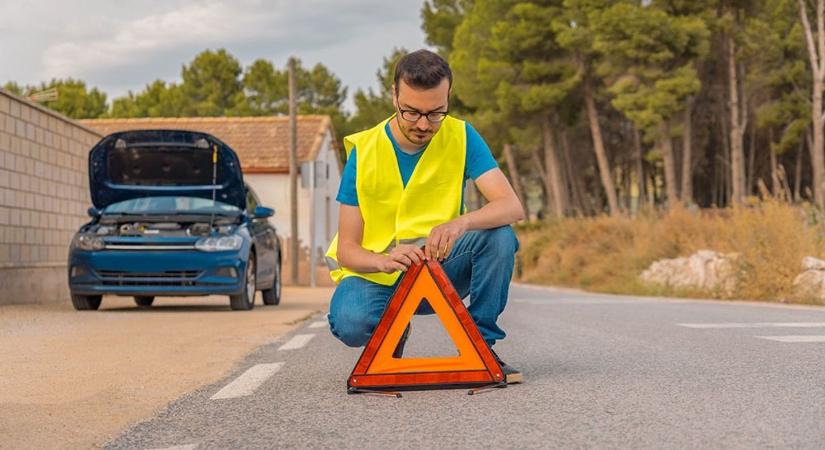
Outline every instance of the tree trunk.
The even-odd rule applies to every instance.
[[[768,127],[768,142],[769,158],[771,177],[771,192],[773,196],[777,196],[779,194],[781,187],[779,178],[778,174],[777,161],[776,155],[773,149],[774,137],[774,132],[773,128]]]
[[[726,205],[730,196],[730,185],[729,181],[730,177],[730,136],[726,114],[725,106],[723,102],[719,102],[721,112],[720,119],[722,142],[722,158],[717,159],[720,166],[717,206],[721,207]]]
[[[593,143],[594,151],[596,155],[599,172],[602,184],[608,201],[609,211],[611,215],[616,215],[620,213],[611,172],[604,145],[601,129],[598,120],[598,112],[595,103],[592,86],[592,82],[589,77],[585,77],[584,82],[584,91],[588,117]]]
[[[563,217],[567,208],[566,191],[564,184],[553,132],[553,128],[549,118],[542,123],[542,133],[544,149],[545,165],[545,170],[549,184],[550,197],[552,197],[552,205],[548,205],[550,211],[556,217]]]
[[[797,153],[796,162],[795,172],[794,187],[793,199],[796,203],[800,201],[801,178],[802,168],[802,158],[805,144],[803,140],[799,145]]]
[[[585,205],[582,197],[583,187],[581,184],[581,175],[574,170],[570,153],[567,131],[563,130],[560,134],[561,142],[562,154],[565,166],[567,170],[570,187],[571,195],[574,204],[574,208],[577,212],[578,215],[585,215]]]
[[[522,185],[522,181],[515,159],[511,144],[507,143],[503,147],[503,151],[505,158],[512,185],[517,196],[521,204],[526,217],[529,217],[529,213],[527,209],[526,199]]]
[[[820,208],[825,208],[825,192],[823,192],[823,183],[825,180],[825,160],[823,157],[823,115],[822,110],[823,100],[822,96],[823,84],[822,77],[814,82],[814,90],[812,106],[813,138],[812,154],[813,180],[813,189],[815,203]]]
[[[673,208],[679,200],[676,183],[677,183],[675,165],[670,127],[667,121],[662,121],[659,126],[659,134],[657,139],[659,142],[659,147],[662,153],[665,178],[666,201],[668,209]]]
[[[551,214],[553,201],[552,188],[552,184],[549,179],[544,167],[544,164],[539,154],[539,149],[534,147],[531,152],[531,158],[533,165],[537,170],[542,183],[541,184],[544,197],[544,202],[545,206],[541,215],[544,218]]]
[[[745,194],[745,172],[743,144],[742,139],[744,130],[740,118],[741,108],[739,100],[739,88],[734,39],[728,34],[727,39],[728,84],[730,107],[730,129],[731,157],[730,161],[731,165],[732,198],[731,200],[732,204],[740,204],[744,198]]]
[[[823,88],[825,84],[825,0],[816,0],[816,22],[817,28],[815,37],[809,22],[805,0],[799,0],[801,21],[803,25],[809,57],[813,81],[812,104],[812,120],[813,136],[811,148],[811,163],[813,170],[813,184],[812,189],[816,205],[820,208],[825,208],[825,193],[823,183],[825,179],[825,156],[823,152],[823,114],[822,110],[823,102]]]
[[[752,130],[749,142],[748,167],[746,179],[746,189],[745,194],[750,195],[754,188],[755,168],[756,150],[757,152],[756,141],[757,133],[754,127],[751,127]]]
[[[684,114],[682,148],[682,183],[681,196],[683,203],[688,204],[693,203],[692,170],[692,115],[694,99],[691,96],[686,103],[686,108]]]
[[[642,156],[642,135],[634,124],[633,127],[633,146],[636,153],[636,179],[639,184],[639,206],[645,203],[645,193],[647,189],[647,181],[645,177],[644,160]]]

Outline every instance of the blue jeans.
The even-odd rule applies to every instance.
[[[440,263],[462,299],[470,295],[469,311],[485,340],[490,345],[505,337],[505,333],[495,322],[505,308],[514,265],[514,255],[520,245],[510,225],[492,229],[466,232],[457,242],[448,258]],[[333,294],[328,318],[332,334],[347,345],[353,347],[363,346],[368,342],[401,278],[392,286],[384,286],[359,277],[351,276],[341,281]],[[432,314],[431,308],[420,308],[416,314]]]

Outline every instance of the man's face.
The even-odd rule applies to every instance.
[[[440,128],[441,122],[434,123],[427,119],[426,113],[446,112],[448,108],[448,101],[450,88],[448,79],[444,78],[439,85],[431,89],[417,89],[407,84],[403,79],[399,81],[399,85],[393,85],[394,96],[393,101],[397,114],[397,122],[401,132],[411,143],[420,146],[426,145]],[[405,120],[404,115],[417,115],[408,111],[418,112],[420,116],[414,121]]]

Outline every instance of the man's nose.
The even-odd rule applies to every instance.
[[[422,114],[416,122],[416,127],[419,129],[424,130],[428,130],[430,127],[430,123],[426,116]]]

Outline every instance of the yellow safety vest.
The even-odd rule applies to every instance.
[[[393,116],[370,129],[345,137],[344,146],[348,158],[353,148],[357,148],[356,157],[356,190],[364,225],[361,247],[376,253],[386,253],[396,245],[428,237],[432,228],[458,217],[463,210],[462,199],[466,153],[466,130],[464,121],[448,116],[443,121],[440,128],[424,151],[405,187],[402,181],[393,145],[385,131],[386,124]],[[393,285],[401,273],[359,273],[337,265],[337,248],[338,238],[337,233],[326,254],[332,280],[337,283],[350,276],[357,276],[382,285]]]

